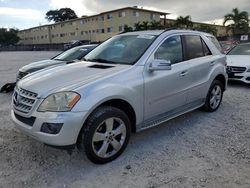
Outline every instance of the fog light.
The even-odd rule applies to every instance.
[[[41,130],[40,131],[45,133],[52,134],[58,134],[60,131],[63,125],[63,123],[43,123],[41,127]]]

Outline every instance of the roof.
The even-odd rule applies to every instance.
[[[214,36],[208,33],[198,31],[194,30],[176,29],[167,29],[165,30],[151,30],[141,31],[129,32],[121,34],[123,35],[134,35],[132,34],[141,35],[139,34],[146,35],[160,35],[165,32],[168,32],[168,34],[184,33],[197,34],[202,34],[208,36]]]
[[[151,10],[142,8],[134,7],[124,7],[122,8],[116,9],[104,12],[101,12],[101,13],[89,16],[86,16],[74,19],[64,21],[60,22],[58,22],[51,24],[47,24],[39,26],[34,27],[27,29],[20,30],[20,31],[24,31],[37,28],[46,27],[59,24],[75,21],[79,20],[86,19],[98,16],[102,16],[104,14],[120,11],[128,9],[136,10],[141,11],[147,12],[156,13],[163,15],[167,15],[171,13],[168,13],[159,11]]]

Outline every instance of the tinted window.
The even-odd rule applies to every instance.
[[[228,54],[229,55],[250,55],[250,44],[241,44],[239,45],[238,45],[231,50]]]
[[[66,61],[70,61],[80,59],[84,56],[95,47],[76,47],[71,49],[70,49],[64,52],[53,58],[53,59],[57,60]]]
[[[185,38],[186,48],[186,58],[187,60],[196,58],[204,56],[203,55],[203,49],[200,36],[192,35],[188,35],[183,38]]]
[[[183,61],[182,45],[181,41],[181,37],[179,36],[174,36],[165,40],[157,50],[154,55],[154,58],[157,59],[165,59],[163,60],[171,61],[172,64],[177,63]]]
[[[204,55],[205,56],[212,55],[211,51],[210,51],[205,42],[204,42],[201,38],[203,47]]]

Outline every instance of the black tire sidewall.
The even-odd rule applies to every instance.
[[[209,112],[213,112],[215,111],[219,108],[222,101],[223,95],[223,86],[221,82],[217,80],[214,80],[211,85],[208,92],[206,99],[206,102],[204,106],[205,110]],[[221,96],[219,105],[214,109],[211,107],[210,100],[212,92],[212,90],[213,90],[215,86],[217,86],[218,85],[221,89]]]
[[[84,128],[83,134],[83,139],[82,139],[86,155],[93,162],[99,164],[103,164],[111,161],[117,158],[125,149],[128,143],[130,137],[131,129],[131,125],[130,121],[128,117],[124,112],[119,109],[114,107],[105,106],[97,108],[93,113],[92,113],[88,119]],[[124,122],[126,129],[126,137],[123,145],[119,151],[114,155],[108,158],[102,158],[96,155],[92,147],[92,142],[93,136],[98,126],[105,120],[112,117],[116,117],[119,118]]]

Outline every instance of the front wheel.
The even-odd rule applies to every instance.
[[[205,105],[203,107],[204,110],[210,112],[216,111],[219,107],[221,103],[223,95],[223,86],[221,82],[217,80],[214,80],[211,85],[208,92],[206,99]]]
[[[97,109],[91,114],[86,123],[83,131],[80,136],[79,142],[84,146],[86,155],[92,162],[100,164],[106,163],[115,159],[123,152],[127,145],[129,140],[131,129],[130,120],[124,112],[117,108],[106,106],[104,106]]]

